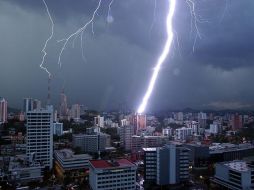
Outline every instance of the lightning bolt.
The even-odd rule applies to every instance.
[[[194,53],[195,49],[195,48],[198,38],[201,39],[202,39],[202,35],[199,29],[198,24],[199,23],[209,23],[209,21],[200,17],[201,16],[196,13],[196,5],[194,1],[192,0],[186,0],[186,2],[188,5],[190,10],[191,20],[191,30],[190,34],[194,33],[193,32],[193,27],[195,28],[195,32],[196,32],[194,41],[192,49]]]
[[[138,108],[137,113],[142,114],[145,110],[149,99],[154,88],[155,83],[157,79],[161,66],[165,61],[170,51],[170,49],[173,39],[173,18],[175,10],[176,0],[168,0],[169,2],[169,13],[168,11],[166,26],[167,24],[167,39],[163,50],[161,54],[158,59],[155,67],[151,78],[146,92],[140,105]]]
[[[109,4],[107,18],[108,20],[108,22],[111,17],[111,7],[114,1],[115,0],[111,0],[111,2]]]
[[[44,4],[49,18],[51,23],[51,33],[47,40],[45,42],[44,46],[42,50],[43,55],[41,65],[40,63],[40,68],[42,69],[48,74],[49,78],[51,78],[51,74],[47,68],[43,66],[45,62],[45,57],[46,59],[47,54],[46,50],[48,42],[53,38],[54,32],[54,22],[52,18],[46,2],[45,0],[42,0]]]
[[[156,20],[156,14],[157,4],[157,0],[154,0],[154,7],[153,14],[153,18],[150,28],[149,33],[151,36],[152,29],[153,31],[154,24]]]
[[[63,53],[66,48],[67,44],[69,43],[70,39],[74,38],[73,40],[73,44],[78,36],[82,37],[81,38],[81,43],[82,55],[83,59],[84,57],[83,51],[84,53],[83,46],[83,36],[84,32],[91,23],[92,27],[92,33],[93,31],[93,24],[95,16],[98,12],[98,11],[101,6],[101,4],[102,0],[99,0],[98,4],[92,15],[92,16],[89,21],[85,23],[85,25],[80,28],[75,32],[71,34],[67,37],[63,39],[57,41],[59,42],[63,42],[63,44],[58,57],[58,64],[60,67],[62,66],[61,59]]]

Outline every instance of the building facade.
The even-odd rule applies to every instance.
[[[131,124],[134,125],[135,129],[135,134],[139,134],[139,132],[146,129],[146,115],[144,114],[134,114],[133,116],[132,114]]]
[[[83,173],[87,170],[89,169],[89,160],[93,159],[92,158],[89,154],[74,154],[74,152],[72,150],[68,149],[63,149],[61,150],[57,150],[54,152],[55,162],[55,166],[57,173],[58,176],[63,178],[66,176],[64,175],[69,175],[69,177],[73,176],[76,174]],[[83,170],[83,172],[77,172],[80,171]]]
[[[98,116],[96,117],[94,117],[94,126],[97,126],[101,128],[104,128],[104,117]]]
[[[191,128],[181,127],[183,128],[179,128],[175,130],[175,140],[181,141],[185,141],[193,135],[193,131],[192,128]]]
[[[245,161],[239,160],[234,160],[236,161],[217,163],[215,166],[215,175],[213,179],[212,180],[213,183],[217,184],[221,189],[221,187],[234,190],[251,189],[253,189],[254,185],[254,172],[253,168],[248,167],[247,163]]]
[[[53,134],[59,136],[63,135],[63,123],[61,123],[55,122],[57,123],[53,123]]]
[[[97,153],[98,151],[102,152],[106,150],[106,147],[110,147],[110,135],[102,133],[97,133],[93,134],[76,134],[72,136],[73,138],[73,147],[80,147],[82,152],[84,152]]]
[[[132,146],[132,137],[134,134],[134,126],[130,125],[124,125],[120,127],[120,142],[121,148],[122,146],[125,150],[126,151],[130,151]]]
[[[28,113],[26,112],[32,111],[37,109],[41,109],[41,101],[37,99],[29,98],[24,98],[23,103],[23,112]]]
[[[44,109],[29,111],[26,114],[27,121],[26,125],[27,131],[27,143],[26,141],[27,147],[26,153],[29,160],[31,162],[35,161],[51,168],[52,168],[53,164],[53,106],[48,106],[47,109]]]
[[[121,159],[117,160],[108,161],[102,160],[90,160],[89,179],[90,188],[93,190],[124,190],[124,189],[128,190],[132,190],[136,189],[136,174],[137,166],[129,161],[125,159]]]
[[[64,89],[63,89],[60,95],[60,99],[59,112],[59,118],[62,120],[69,120],[69,113],[67,101],[67,97],[64,92]]]
[[[71,118],[75,121],[79,121],[80,119],[80,105],[78,104],[74,104],[73,106],[72,104],[71,111]]]
[[[188,181],[189,177],[189,149],[179,144],[171,143],[161,148],[144,148],[144,174],[145,182],[151,183],[155,183],[158,185],[168,185],[177,184],[183,182]]]
[[[136,152],[142,151],[143,148],[160,147],[168,143],[169,142],[169,138],[164,136],[139,136],[135,135],[131,137],[133,138],[132,139],[131,150],[134,153],[138,153]]]

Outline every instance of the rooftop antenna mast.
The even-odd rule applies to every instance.
[[[48,90],[47,101],[47,105],[50,105],[51,101],[51,87],[50,89],[51,85],[51,75],[49,75],[48,80]]]

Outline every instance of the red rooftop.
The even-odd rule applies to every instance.
[[[136,166],[133,163],[126,159],[120,159],[116,160],[90,160],[91,165],[95,168],[101,168],[99,169],[110,168],[124,167],[129,166]]]

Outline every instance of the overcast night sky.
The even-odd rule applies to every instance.
[[[157,7],[154,15],[154,0],[115,0],[112,5],[111,14],[114,22],[107,22],[107,13],[110,0],[102,0],[102,6],[95,18],[94,27],[94,35],[90,26],[84,34],[84,50],[86,61],[82,59],[80,44],[80,38],[77,38],[74,48],[71,41],[62,55],[62,68],[57,63],[58,56],[62,43],[56,41],[68,36],[86,23],[91,16],[98,3],[98,0],[46,0],[55,24],[55,34],[48,44],[46,62],[46,66],[53,74],[51,89],[52,101],[56,106],[59,102],[59,94],[64,86],[69,104],[76,103],[84,104],[90,108],[102,110],[118,108],[119,104],[126,103],[129,108],[136,109],[142,98],[158,56],[163,48],[166,37],[165,21],[168,8],[168,0],[157,0]],[[196,0],[196,11],[200,18],[209,21],[197,24],[203,37],[196,41],[195,51],[191,50],[195,39],[195,31],[191,33],[191,20],[189,7],[184,0],[177,0],[177,7],[174,19],[174,29],[179,42],[175,38],[171,53],[166,62],[164,63],[148,106],[149,110],[173,109],[190,107],[201,109],[211,108],[218,109],[248,109],[254,107],[254,90],[252,84],[254,80],[254,34],[254,21],[253,17],[254,9],[254,0]],[[50,34],[50,21],[42,0],[0,0],[0,96],[5,97],[11,107],[21,107],[22,99],[26,97],[38,98],[45,102],[47,95],[47,74],[39,67],[43,55],[41,51],[46,40]]]

